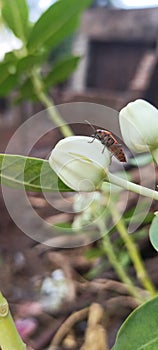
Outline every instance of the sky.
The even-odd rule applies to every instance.
[[[39,3],[39,5],[38,6],[43,9],[44,8],[48,7],[52,4],[56,2],[56,0],[40,0]]]
[[[137,7],[151,7],[158,6],[158,0],[113,0],[112,2],[117,6],[119,7],[119,4],[123,6],[124,7],[134,8]],[[35,1],[37,0],[27,0],[29,4],[33,3],[32,4],[34,3],[34,7],[38,8],[38,11],[41,12],[51,5],[57,1],[58,0],[41,0]],[[79,0],[75,0],[77,1]],[[99,1],[98,2],[99,4]]]
[[[158,0],[123,0],[119,1],[115,0],[116,5],[118,1],[118,3],[121,2],[123,6],[127,7],[131,7],[131,8],[135,7],[139,8],[137,7],[149,7],[149,6],[151,7],[158,6]]]
[[[51,5],[57,1],[58,0],[27,0],[27,2],[30,8],[30,20],[34,22],[34,20],[35,22],[38,18],[42,13],[44,11]]]

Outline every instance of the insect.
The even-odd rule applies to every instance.
[[[116,140],[111,132],[103,129],[96,129],[90,124],[94,132],[93,136],[92,134],[93,140],[89,142],[91,143],[94,142],[95,139],[98,139],[104,146],[102,152],[102,154],[107,146],[108,149],[111,153],[113,155],[121,162],[126,162],[126,157],[121,144],[119,144],[117,140]]]

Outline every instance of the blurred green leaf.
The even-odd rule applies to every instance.
[[[158,297],[157,297],[139,307],[133,312],[130,315],[126,320],[120,329],[117,336],[115,344],[112,350],[157,350],[158,348]]]
[[[129,256],[128,252],[122,249],[123,250],[120,250],[117,254],[117,258],[118,256],[119,263],[122,267],[126,268],[130,265],[131,261],[130,257]]]
[[[102,271],[106,272],[104,271],[109,268],[109,266],[108,262],[104,262],[106,261],[102,262],[101,262],[97,265],[88,271],[84,276],[84,278],[88,280],[92,280],[96,278],[104,272]]]
[[[19,38],[25,43],[27,39],[29,30],[28,13],[28,9],[27,2],[24,0],[1,0],[2,4],[2,16],[10,29],[14,32],[15,35]]]
[[[52,42],[50,44],[51,51],[49,55],[49,63],[51,64],[55,64],[56,62],[61,60],[70,55],[71,55],[72,51],[73,40],[75,39],[75,36],[72,32],[71,35],[68,36],[63,40],[52,50],[52,46],[51,48]],[[48,46],[47,49],[48,51]]]
[[[9,64],[7,63],[2,63],[4,62],[0,63],[0,85],[4,83],[2,82],[6,82],[5,81],[9,76],[10,75],[9,68]]]
[[[35,66],[41,66],[41,64],[45,61],[46,57],[46,55],[44,52],[43,54],[35,55],[29,55],[20,59],[19,60],[17,65],[17,69],[18,73],[25,73],[23,72],[29,73],[29,70],[33,68]]]
[[[144,218],[144,213],[146,213],[146,208],[150,207],[149,206],[149,204],[148,199],[143,199],[137,206],[137,211],[135,214],[135,206],[131,208],[127,211],[124,214],[124,218],[127,225],[131,220],[132,217],[132,222],[137,224],[138,223],[142,222],[142,224],[147,224],[151,223],[152,220],[154,215],[152,212],[147,212],[146,216]]]
[[[93,260],[99,258],[103,255],[103,250],[102,252],[101,248],[97,247],[99,248],[91,248],[86,251],[84,255],[85,255],[85,257],[89,260]]]
[[[74,56],[70,56],[60,61],[55,64],[52,70],[47,76],[44,80],[45,85],[46,89],[47,89],[52,86],[60,83],[66,80],[75,69],[76,68],[80,58],[79,56],[75,57]]]
[[[33,84],[30,78],[27,79],[20,85],[19,94],[16,100],[16,103],[23,100],[28,99],[28,100],[37,101],[38,99],[34,92],[34,89]]]
[[[158,251],[158,216],[155,216],[151,224],[149,231],[149,236],[151,244],[152,244],[156,251]]]
[[[5,56],[5,57],[4,61],[0,62],[0,96],[4,96],[6,95],[16,86],[18,78],[17,74],[17,60],[13,53],[9,55]]]
[[[70,222],[66,222],[62,223],[58,223],[52,225],[55,227],[60,228],[72,229],[72,226]]]
[[[0,96],[3,97],[7,95],[8,95],[13,88],[17,86],[17,76],[15,75],[10,75],[8,74],[3,82],[3,83],[0,84]]]
[[[59,45],[63,46],[64,48],[64,40],[69,37],[70,37],[71,34],[75,32],[76,29],[79,24],[79,15],[76,15],[70,19],[68,23],[66,23],[57,31],[51,36],[46,41],[44,45],[47,50],[51,50],[58,49]]]
[[[131,220],[132,217],[132,223],[135,224],[139,224],[140,222],[144,225],[146,224],[150,224],[153,218],[154,214],[151,212],[148,213],[144,219],[144,215],[143,211],[142,213],[137,213],[139,214],[132,215],[132,209],[131,212],[131,216],[130,213],[128,217],[126,216],[125,215],[125,220],[126,224],[129,224]]]
[[[74,30],[74,25],[76,26],[77,22],[76,20],[76,16],[80,15],[83,10],[93,1],[91,0],[82,0],[78,1],[74,0],[60,0],[48,8],[41,16],[32,29],[28,42],[28,50],[32,53],[36,51],[42,46],[46,44],[50,39],[52,42],[52,47],[54,47],[54,42],[56,46],[60,42],[69,34]]]
[[[147,237],[148,233],[147,227],[145,227],[141,229],[136,231],[137,232],[132,233],[132,239],[135,243],[136,242],[146,237]]]
[[[50,167],[48,161],[43,159],[27,157],[15,155],[0,154],[0,183],[9,187],[20,189],[24,189],[30,191],[36,192],[47,191],[72,191],[61,181]]]
[[[44,81],[46,90],[51,86],[61,82],[65,80],[75,68],[79,59],[79,57],[73,57],[73,56],[68,58],[57,63],[54,67],[52,72],[48,74]],[[20,93],[18,99],[18,101],[23,99],[30,99],[34,101],[37,101],[37,97],[34,92],[34,89],[33,84],[30,78],[29,78],[24,81],[20,87]],[[17,69],[19,73],[22,73],[23,71],[31,69],[33,65],[39,64],[43,59],[43,57],[32,56],[28,56],[19,61],[18,67]]]
[[[18,52],[20,52],[20,50],[16,50],[8,52],[5,54],[5,56],[3,62],[4,63],[16,64],[18,60],[17,55],[18,57]]]

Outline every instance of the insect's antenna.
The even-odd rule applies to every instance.
[[[94,132],[96,131],[93,125],[87,120],[84,121],[89,124]]]

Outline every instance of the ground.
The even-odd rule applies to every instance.
[[[91,249],[95,251],[100,248],[101,240],[78,248],[66,249],[52,248],[41,244],[28,237],[14,224],[7,211],[1,193],[0,200],[1,221],[0,226],[0,269],[1,289],[9,303],[12,314],[17,323],[25,342],[35,350],[43,350],[49,347],[50,342],[59,349],[80,349],[85,350],[92,349],[91,340],[95,349],[101,350],[106,349],[111,349],[114,343],[118,329],[129,313],[138,305],[138,301],[128,293],[126,286],[121,282],[112,267],[108,262],[105,254],[93,256],[91,260],[87,258]],[[50,299],[46,302],[49,293],[47,291],[44,302],[41,288],[44,280],[58,269],[62,270],[66,279],[68,291],[59,308],[55,310]],[[149,240],[148,235],[150,220],[146,220],[141,226],[145,233],[137,241],[137,245],[151,279],[157,289],[158,286],[158,273],[157,269],[158,257]],[[58,217],[58,212],[53,212],[40,194],[28,193],[30,202],[40,215],[54,222],[65,220],[72,222],[73,216],[62,213]],[[138,281],[131,262],[127,262],[126,271],[138,287],[143,288]],[[137,202],[138,195],[130,194],[128,204],[128,210],[134,208]],[[139,173],[137,168],[130,168],[128,171],[135,182],[139,182]],[[146,175],[146,186],[150,184],[150,164],[143,168]],[[154,201],[149,211],[152,213],[157,209]],[[113,235],[115,241],[117,234],[116,230]]]

